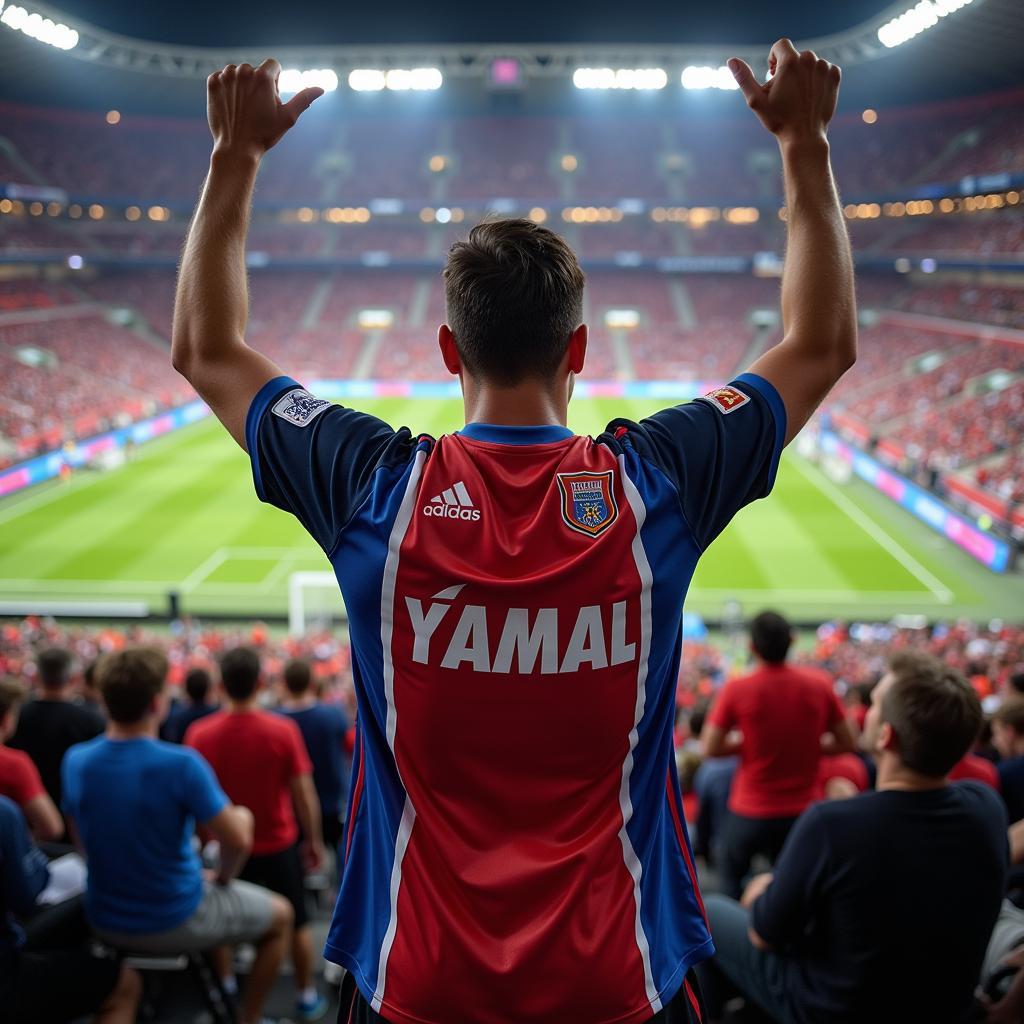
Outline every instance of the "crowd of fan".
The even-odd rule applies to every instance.
[[[955,622],[927,628],[882,624],[827,623],[791,657],[792,631],[782,616],[765,612],[752,621],[750,647],[738,636],[686,644],[679,683],[676,752],[717,954],[702,976],[713,1016],[737,993],[779,1022],[860,1021],[883,996],[898,1020],[1011,1022],[1024,1012],[1024,921],[1021,874],[1005,862],[1008,838],[1014,865],[1024,860],[1024,624]],[[0,997],[16,1022],[95,1013],[104,1024],[133,1020],[142,994],[140,979],[117,960],[123,952],[171,954],[246,943],[256,949],[243,986],[235,978],[235,959],[220,952],[211,960],[228,995],[239,994],[242,1024],[257,1021],[284,957],[293,961],[298,1018],[315,1020],[326,1009],[317,981],[303,877],[344,856],[344,809],[356,715],[347,645],[327,629],[300,638],[277,635],[262,625],[212,628],[180,621],[166,631],[72,626],[36,617],[0,625]],[[53,906],[47,881],[68,859],[72,840],[89,864],[84,894]],[[46,974],[57,969],[65,982],[55,991]],[[202,842],[183,842],[196,820]]]

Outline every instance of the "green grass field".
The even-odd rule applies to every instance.
[[[179,591],[185,610],[194,613],[280,614],[287,608],[287,577],[299,570],[329,570],[326,558],[292,518],[258,501],[253,491],[247,459],[212,418],[146,445],[121,470],[80,472],[70,481],[43,485],[0,503],[0,601],[145,601],[156,613],[166,610],[168,591]],[[859,481],[838,487],[798,455],[786,455],[773,496],[746,509],[707,552],[698,569],[687,607],[717,619],[727,600],[737,599],[748,613],[771,604],[804,621],[833,616],[885,619],[896,613],[922,613],[934,618],[961,614],[979,618],[1017,614],[1024,605],[1024,577],[996,577]],[[460,426],[461,405],[450,400],[377,399],[359,405],[390,422],[437,435]],[[615,415],[641,417],[657,407],[650,400],[592,399],[577,401],[571,426],[582,432],[596,432]]]

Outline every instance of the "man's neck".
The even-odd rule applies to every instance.
[[[317,702],[316,696],[312,694],[304,694],[299,696],[287,695],[282,702],[282,706],[290,710],[303,710],[314,706]]]
[[[71,699],[70,687],[64,687],[59,689],[52,689],[42,688],[36,698],[42,701],[57,702],[69,702]]]
[[[226,710],[230,713],[235,714],[245,713],[259,710],[259,704],[256,695],[246,700],[235,700],[229,699]]]
[[[487,383],[463,378],[465,419],[468,424],[473,422],[507,426],[530,426],[553,425],[566,426],[567,420],[568,397],[535,381],[528,381],[514,387],[500,388]]]
[[[908,768],[898,761],[885,757],[878,762],[877,790],[893,790],[913,792],[932,791],[945,788],[948,784],[948,779],[923,775]]]
[[[129,724],[119,723],[112,721],[107,724],[106,737],[112,740],[130,740],[144,738],[156,738],[157,728],[155,718],[149,716],[137,723]]]

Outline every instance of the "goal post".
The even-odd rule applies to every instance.
[[[347,622],[347,614],[340,592],[337,579],[333,573],[322,571],[303,571],[290,574],[288,588],[288,611],[289,633],[298,636],[304,635],[311,626],[327,627]]]

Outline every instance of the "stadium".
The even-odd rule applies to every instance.
[[[577,3],[493,13],[398,3],[378,11],[148,4],[0,2],[0,749],[0,792],[64,898],[18,906],[0,895],[0,993],[17,1021],[358,1020],[455,1024],[926,1020],[1024,1022],[1024,887],[1013,867],[992,861],[975,875],[1000,880],[996,926],[981,885],[965,885],[959,929],[901,902],[902,914],[933,922],[970,985],[936,1016],[922,995],[869,1014],[850,992],[881,993],[894,977],[939,992],[946,961],[926,965],[867,935],[839,896],[805,926],[826,947],[842,931],[866,943],[841,955],[887,965],[817,984],[769,895],[747,891],[742,902],[772,961],[732,967],[740,880],[756,866],[809,876],[832,869],[798,859],[797,842],[833,820],[786,802],[768,779],[794,767],[804,706],[744,716],[737,685],[784,669],[831,695],[813,745],[814,800],[875,788],[934,788],[908,755],[912,730],[937,743],[966,684],[975,732],[939,776],[980,780],[1001,791],[1013,858],[1024,854],[1024,626],[1024,21],[1018,0],[741,4],[682,12],[654,2],[604,16]],[[242,878],[290,899],[295,924],[220,942],[132,944],[123,935],[173,930],[101,924],[99,860],[71,796],[70,741],[29,726],[47,700],[82,706],[118,740],[126,690],[157,673],[146,729],[213,707],[330,708],[344,737],[303,739],[285,812],[244,798],[246,765],[231,767],[231,748],[259,759],[276,743],[193,734],[212,788],[257,820],[200,834],[252,853]],[[491,756],[515,760],[536,714],[551,721],[533,737],[539,806],[559,787],[543,771],[576,770],[582,819],[591,796],[578,758],[617,750],[613,833],[631,888],[605,919],[577,893],[591,883],[539,872],[542,853],[509,889],[524,908],[546,885],[607,942],[586,971],[625,980],[574,993],[531,946],[525,983],[513,968],[531,925],[463,936],[458,912],[435,907],[433,885],[471,918],[502,917],[490,859],[519,856],[545,817],[503,813],[526,830],[491,850],[447,794]],[[585,363],[569,372],[567,419],[484,419],[471,413],[476,375],[456,325],[450,363],[438,325],[456,324],[452,262],[479,221],[555,231],[579,258]],[[851,247],[798,248],[806,216],[795,163],[765,105],[808,49],[842,83],[826,146],[839,197],[833,211]],[[276,111],[303,100],[260,156],[252,198],[224,207],[200,245],[219,90],[258,88],[266,57],[280,61]],[[853,252],[857,358],[799,417],[772,354],[793,347],[794,323],[841,321],[838,252]],[[242,277],[243,344],[272,362],[234,414],[179,349],[228,322]],[[522,510],[533,479],[520,478],[514,445],[538,452],[573,435],[606,453],[549,480],[547,529]],[[637,785],[656,704],[675,742],[668,798],[654,815],[677,847],[663,864]],[[459,471],[420,494],[427,516],[403,519],[401,492],[385,491],[399,438],[421,448],[425,488],[438,461]],[[677,405],[685,418],[722,414],[683,445],[680,470],[646,426]],[[637,709],[618,746],[592,704],[622,705],[612,681],[640,650],[645,663],[625,687]],[[892,848],[929,850],[926,826],[880,802],[865,835],[891,814]],[[234,276],[189,269],[190,252],[229,251],[233,208],[245,209]],[[479,697],[497,674],[544,686],[549,671],[566,687],[560,698]],[[262,836],[264,810],[306,859],[286,885]],[[693,935],[641,906],[679,904],[719,951],[709,980]],[[450,753],[420,762],[396,741],[416,713]],[[662,551],[654,496],[665,485],[686,530]],[[69,1002],[47,1011],[37,979],[59,968],[66,953]],[[756,410],[770,451],[723,446]],[[382,924],[370,955],[349,935],[356,905]],[[346,461],[380,420],[389,433],[368,467]],[[325,463],[301,439],[334,437],[349,410],[370,414],[339,434]],[[501,614],[458,592],[490,574]],[[986,792],[975,809],[970,857],[988,846]],[[891,888],[936,882],[955,843],[942,833],[933,872]],[[369,508],[396,531],[371,542],[358,533]],[[668,643],[654,684],[657,639],[680,633],[681,664]],[[495,809],[508,795],[482,780],[472,793]],[[406,627],[400,594],[410,610],[412,660],[395,657]],[[282,414],[282,380],[309,393]],[[609,583],[577,551],[604,550]],[[437,708],[423,694],[449,677],[458,678]],[[109,967],[80,973],[98,939]],[[135,835],[146,823],[108,820],[102,830]],[[0,876],[11,876],[10,851],[0,819]],[[314,817],[328,856],[308,859]],[[75,914],[72,946],[53,907]],[[212,948],[241,945],[237,969]],[[257,1017],[238,989],[267,996]],[[478,311],[519,293],[507,282]],[[626,472],[636,451],[657,470]],[[492,572],[494,545],[515,553]]]

